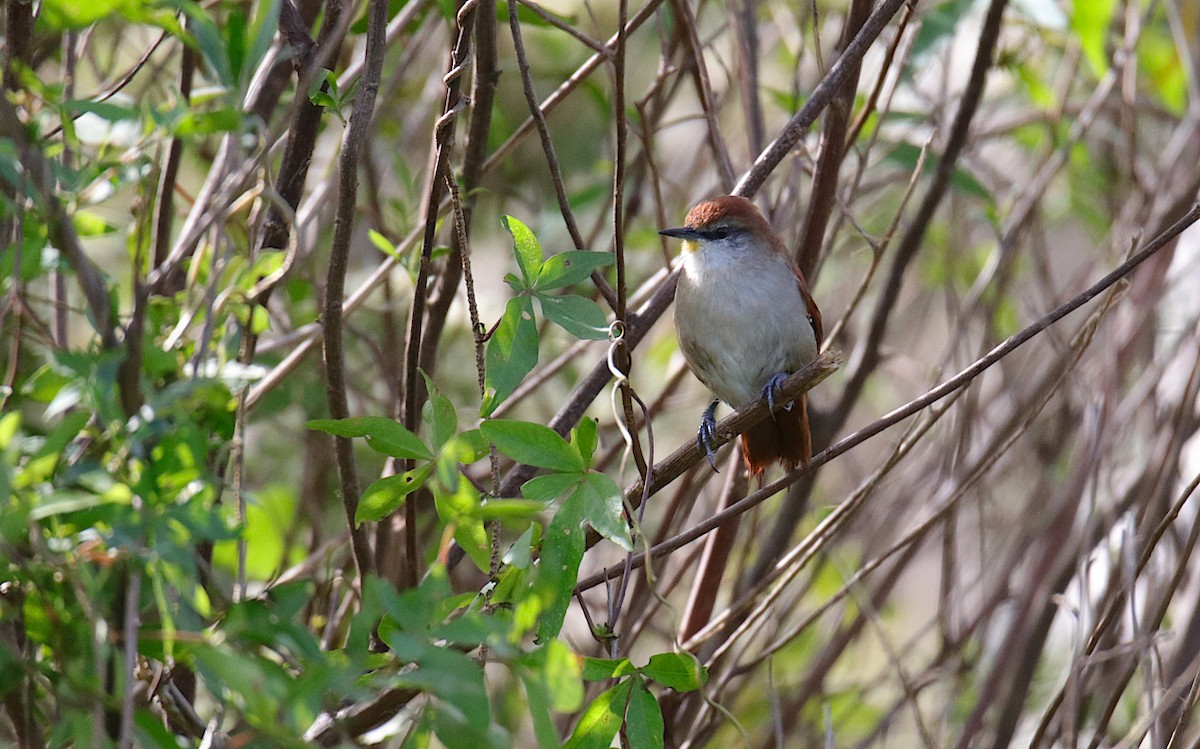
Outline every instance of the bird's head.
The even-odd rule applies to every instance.
[[[741,196],[726,196],[699,202],[688,213],[683,227],[660,230],[661,235],[682,239],[684,252],[701,252],[710,247],[751,250],[761,248],[782,249],[781,242],[753,203]]]

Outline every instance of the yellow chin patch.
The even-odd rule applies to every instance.
[[[682,253],[691,253],[699,251],[699,244],[694,240],[683,240],[682,245]]]

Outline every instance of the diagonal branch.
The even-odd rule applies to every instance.
[[[810,472],[969,384],[985,371],[1055,323],[1084,305],[1127,276],[1142,263],[1173,242],[1182,232],[1200,219],[1200,204],[1194,204],[1185,214],[1137,253],[1087,289],[1000,344],[968,367],[923,395],[848,436],[815,456],[809,466],[796,469],[689,529],[652,547],[648,553],[651,558],[657,559],[702,537],[724,523],[758,505]],[[576,589],[583,592],[623,573],[626,565],[618,564],[607,568],[579,582]],[[646,552],[640,552],[633,558],[633,568],[639,568],[646,563]]]

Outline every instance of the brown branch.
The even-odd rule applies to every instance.
[[[679,22],[679,32],[683,40],[685,48],[690,57],[690,68],[706,124],[707,139],[717,167],[721,182],[721,190],[726,192],[734,181],[734,171],[730,157],[720,129],[713,92],[696,26],[696,19],[686,0],[672,0],[672,9]]]
[[[965,369],[923,395],[848,436],[815,456],[809,466],[794,470],[692,528],[652,547],[649,554],[651,558],[659,558],[707,534],[723,523],[751,509],[810,472],[967,385],[982,373],[1053,324],[1085,304],[1132,272],[1139,265],[1169,244],[1188,227],[1200,220],[1200,204],[1196,204],[1183,216],[1141,250],[1090,287],[1018,333],[1010,337]],[[578,583],[577,590],[586,590],[620,574],[624,566],[616,564]],[[728,419],[718,427],[719,444],[729,440],[724,432]],[[645,552],[635,555],[634,566],[639,569],[645,562]],[[788,379],[785,387],[807,372],[807,368]],[[652,475],[655,481],[660,481],[656,470]]]
[[[344,25],[338,22],[344,10],[343,0],[327,0],[323,21],[316,42],[312,40],[303,21],[291,0],[287,0],[280,5],[280,33],[291,52],[291,62],[297,76],[297,99],[301,100],[294,112],[276,179],[275,188],[283,202],[294,212],[299,205],[316,142],[324,107],[313,103],[307,95],[312,77],[320,71],[313,64],[320,60],[336,58],[341,46]],[[259,249],[281,249],[287,246],[291,223],[280,206],[272,204],[259,240]],[[322,92],[329,90],[326,81],[319,87]]]
[[[370,0],[368,7],[368,24],[365,54],[365,67],[339,158],[339,191],[331,252],[326,279],[326,292],[323,309],[324,348],[327,398],[331,418],[340,419],[349,417],[344,356],[342,320],[344,285],[354,221],[358,182],[357,170],[371,123],[386,47],[384,38],[388,8],[387,0]],[[355,518],[360,492],[352,440],[345,437],[335,437],[335,447],[342,494],[342,502],[351,535],[354,557],[360,579],[373,571],[371,552],[365,531],[357,523]]]
[[[252,408],[264,394],[276,386],[319,345],[323,333],[320,323],[314,323],[295,332],[292,336],[299,341],[289,354],[252,388],[247,403]],[[561,105],[565,98],[583,83],[610,56],[597,54],[592,56],[549,96],[541,104],[541,111],[546,114]],[[389,258],[375,269],[371,274],[346,300],[343,311],[347,316],[357,310],[395,266],[395,259]],[[531,117],[525,121],[502,145],[498,147],[481,167],[481,174],[488,174],[508,157],[533,128]],[[650,0],[647,5],[632,18],[626,26],[625,33],[631,34],[651,17],[663,0]],[[418,240],[424,229],[418,228],[397,244],[397,249],[403,252]],[[655,321],[670,302],[668,297],[649,323]],[[420,3],[409,3],[401,14],[420,7]],[[670,294],[674,289],[674,277],[668,279]],[[438,211],[448,209],[448,201],[444,201]],[[616,37],[607,42],[608,48],[612,50]],[[568,410],[573,412],[579,405],[574,403]],[[603,385],[606,379],[597,386],[596,394]],[[607,363],[600,363],[606,369]]]
[[[24,183],[12,186],[19,196],[30,187],[35,191],[45,217],[47,229],[51,243],[62,252],[80,284],[96,329],[99,334],[104,348],[114,348],[117,343],[117,325],[112,313],[112,305],[107,284],[101,272],[85,253],[70,218],[56,192],[52,171],[43,152],[29,140],[26,129],[11,101],[5,96],[0,96],[0,136],[10,139],[15,146],[25,177]]]
[[[763,151],[765,134],[765,123],[761,99],[761,91],[759,73],[759,54],[760,40],[757,32],[756,13],[758,4],[757,0],[739,0],[735,3],[731,3],[734,29],[736,33],[739,59],[738,78],[744,116],[746,120],[747,139],[752,154]]]
[[[847,132],[861,67],[858,62],[848,67],[846,76],[834,93],[828,106],[822,130],[820,151],[813,177],[808,208],[804,216],[795,257],[804,276],[812,281],[818,258],[823,245],[826,228],[836,200],[839,173],[847,145]],[[867,19],[871,4],[870,0],[852,0],[845,20],[840,43],[843,48],[849,44]]]
[[[32,49],[34,26],[33,0],[5,0],[5,45],[3,79],[2,83],[4,91],[18,91],[19,85],[16,63],[28,66]]]
[[[488,136],[491,131],[493,103],[500,74],[497,68],[497,21],[495,17],[495,0],[480,0],[480,7],[476,15],[474,68],[470,98],[472,106],[460,175],[464,197],[462,201],[462,235],[457,232],[452,236],[452,254],[438,276],[438,284],[430,302],[421,347],[421,368],[431,375],[437,370],[439,345],[449,311],[470,260],[463,257],[464,240],[469,242],[472,216],[486,156]]]
[[[831,100],[854,69],[858,67],[869,48],[891,19],[908,0],[883,0],[868,19],[846,50],[820,82],[802,107],[764,152],[760,154],[749,172],[743,176],[733,190],[733,194],[751,198],[759,190],[766,179],[791,151]]]
[[[461,79],[466,70],[470,48],[470,43],[477,6],[475,0],[466,0],[459,5],[456,17],[458,32],[451,54],[447,73],[443,78],[446,88],[442,113],[435,125],[436,156],[430,175],[421,252],[411,311],[405,375],[404,418],[406,428],[415,432],[419,425],[424,396],[418,371],[420,359],[428,280],[431,268],[431,258],[436,238],[437,224],[454,141],[454,133],[461,102]],[[405,539],[407,584],[414,587],[418,584],[421,559],[417,542],[416,501],[407,501],[405,505]]]
[[[879,348],[898,299],[905,272],[921,247],[928,227],[949,188],[950,181],[966,143],[970,128],[979,104],[998,40],[1003,12],[1008,0],[992,0],[982,28],[970,78],[960,99],[960,103],[945,150],[937,166],[928,191],[924,197],[911,224],[902,237],[892,264],[889,276],[877,302],[867,335],[857,348],[852,361],[850,377],[831,419],[836,426],[842,424],[856,402],[867,379],[877,366],[879,359]]]

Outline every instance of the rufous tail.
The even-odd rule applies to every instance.
[[[791,410],[778,410],[774,415],[760,422],[742,435],[741,444],[743,456],[751,476],[758,475],[775,463],[782,463],[789,471],[802,464],[808,466],[812,456],[812,445],[807,410],[806,397],[802,396],[793,403]]]

